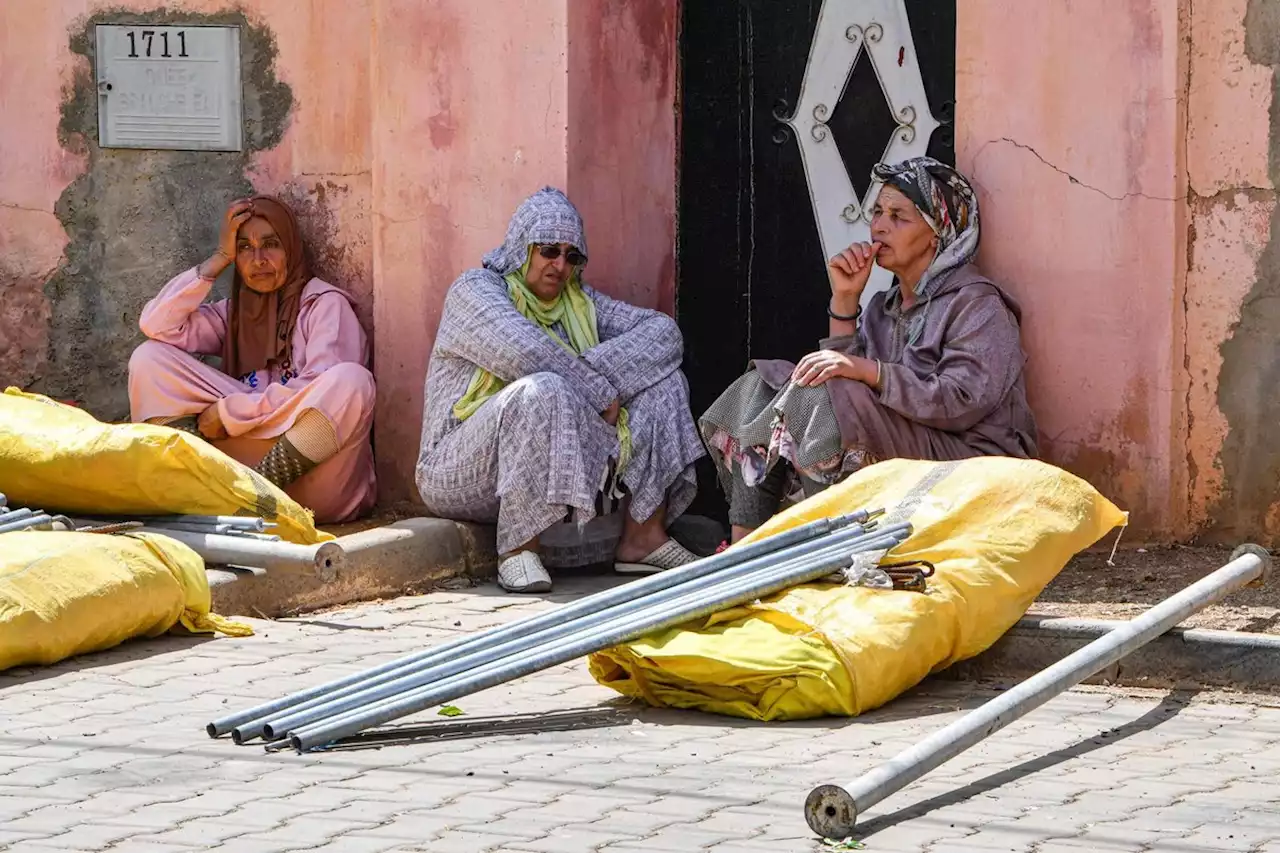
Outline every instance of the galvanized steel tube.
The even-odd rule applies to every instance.
[[[28,508],[23,508],[0,513],[0,525],[6,524],[30,517],[34,514],[32,510]]]
[[[805,801],[805,817],[811,829],[824,838],[842,839],[853,834],[857,819],[862,812],[1014,721],[1168,631],[1189,616],[1270,573],[1271,556],[1256,544],[1238,547],[1230,563],[1117,628],[932,735],[846,786],[825,785],[814,788]]]
[[[497,645],[514,637],[552,625],[576,619],[583,615],[693,580],[745,561],[782,550],[854,524],[865,523],[873,516],[872,512],[861,511],[833,519],[820,519],[748,545],[737,547],[682,567],[646,577],[588,596],[550,611],[454,640],[393,660],[370,669],[312,687],[212,721],[205,727],[210,737],[218,737],[244,724],[260,721],[294,706],[383,675],[449,658],[460,653]]]
[[[642,613],[659,613],[674,601],[751,574],[807,559],[818,559],[829,554],[845,556],[865,548],[868,542],[907,531],[906,523],[863,534],[861,526],[855,526],[791,548],[728,567],[713,575],[703,577],[637,599],[633,599],[534,631],[522,633],[503,643],[458,654],[428,666],[422,664],[410,665],[290,708],[281,714],[241,725],[232,730],[233,739],[238,743],[260,736],[275,739],[292,730],[482,666],[528,650],[551,644]]]
[[[127,520],[138,520],[153,524],[172,524],[195,525],[202,527],[227,527],[244,529],[256,532],[262,532],[266,530],[267,524],[265,520],[259,517],[221,516],[209,515],[171,515],[167,516],[141,516]]]
[[[40,527],[51,527],[53,522],[52,518],[43,512],[39,512],[1,524],[0,525],[0,533],[13,532]]]
[[[183,543],[194,550],[208,563],[253,567],[276,571],[313,573],[326,581],[331,579],[345,562],[345,553],[340,545],[331,541],[311,546],[285,542],[269,542],[238,536],[230,536],[169,528],[147,526],[138,531],[164,535]]]
[[[538,648],[470,670],[457,676],[397,695],[378,703],[290,732],[290,744],[299,751],[308,751],[368,728],[577,658],[763,597],[792,586],[820,579],[849,564],[850,554],[847,549],[831,555],[783,563],[742,578],[690,593],[672,603],[671,609],[661,614],[646,610],[614,623],[578,633],[553,648]],[[891,548],[905,539],[904,532],[867,542],[863,548]]]

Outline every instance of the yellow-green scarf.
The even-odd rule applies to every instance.
[[[543,302],[526,286],[525,275],[529,265],[527,260],[522,268],[504,277],[509,296],[520,314],[537,325],[562,348],[576,356],[599,344],[597,321],[594,302],[585,294],[575,272],[553,302]],[[461,422],[473,415],[488,399],[510,384],[482,368],[477,368],[465,393],[453,406],[453,413]],[[632,443],[627,410],[621,407],[616,426],[620,448],[616,474],[621,475],[632,457]],[[569,341],[563,339],[554,331],[557,323],[568,333]]]

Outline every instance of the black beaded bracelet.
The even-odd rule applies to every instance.
[[[841,315],[834,312],[829,301],[828,306],[828,314],[830,318],[844,322],[856,322],[862,312],[862,308],[860,304],[853,315]]]

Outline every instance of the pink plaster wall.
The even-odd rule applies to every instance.
[[[957,5],[957,160],[978,186],[985,235],[979,264],[1023,301],[1031,401],[1038,414],[1046,457],[1089,479],[1129,511],[1141,536],[1165,537],[1174,533],[1184,509],[1184,426],[1176,365],[1182,364],[1182,294],[1185,280],[1182,73],[1178,2],[1167,0],[1077,0],[1071,3],[1029,3],[1024,0],[964,0]]]
[[[669,309],[673,303],[675,0],[621,4],[568,0],[491,3],[403,0],[243,0],[233,6],[273,32],[278,52],[275,74],[293,90],[294,106],[281,144],[254,156],[245,175],[259,191],[279,192],[298,206],[308,236],[330,278],[356,295],[365,324],[375,331],[375,370],[380,390],[375,435],[383,503],[415,498],[412,476],[419,438],[423,378],[445,291],[454,278],[502,239],[508,217],[520,199],[546,183],[564,187],[580,203],[589,221],[593,279],[616,296]],[[39,376],[48,342],[49,307],[42,288],[61,261],[67,236],[53,209],[60,195],[87,166],[74,140],[64,149],[57,132],[63,90],[81,61],[68,48],[70,35],[95,11],[120,8],[119,0],[54,0],[44,3],[0,6],[0,111],[22,120],[0,122],[0,379],[26,386]],[[206,13],[233,8],[223,0],[187,0],[134,6]]]
[[[607,293],[624,294],[631,302],[671,312],[674,307],[675,281],[676,126],[675,111],[676,31],[678,0],[603,3],[598,0],[569,0],[569,57],[568,189],[587,220],[591,257],[588,279]]]

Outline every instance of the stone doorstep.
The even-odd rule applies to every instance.
[[[338,537],[348,559],[336,578],[328,584],[309,574],[211,569],[209,573],[214,612],[227,616],[277,617],[370,600],[426,592],[459,578],[469,581],[491,579],[497,570],[493,527],[428,518],[413,518]],[[1280,692],[1280,636],[1200,629],[1175,629],[1085,682],[1144,687],[1228,688],[1256,692]],[[1023,618],[985,653],[951,667],[939,676],[946,679],[1025,678],[1049,666],[1122,623],[1114,621],[1033,616]],[[694,551],[712,550],[718,531],[707,527],[672,532]]]
[[[497,571],[493,528],[430,518],[412,518],[337,537],[347,556],[335,579],[327,583],[312,574],[244,569],[208,569],[213,611],[221,615],[272,618],[378,599],[426,592],[456,578],[485,579]]]

